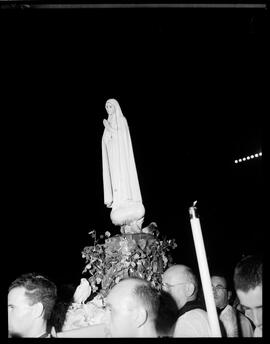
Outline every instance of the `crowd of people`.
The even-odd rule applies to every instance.
[[[106,317],[102,323],[67,331],[61,331],[65,313],[72,298],[71,293],[63,303],[57,302],[57,286],[46,277],[34,273],[24,274],[10,284],[8,292],[8,336],[12,338],[17,337],[41,337],[45,338],[54,337],[58,338],[87,337],[212,337],[211,329],[199,278],[189,266],[176,264],[169,267],[162,275],[162,287],[160,291],[152,287],[148,281],[137,278],[125,278],[118,283],[110,290],[105,302]],[[221,272],[211,272],[211,279],[213,294],[218,316],[222,337],[262,337],[262,260],[257,256],[251,255],[243,258],[236,264],[232,277],[233,282],[231,287],[228,277]]]

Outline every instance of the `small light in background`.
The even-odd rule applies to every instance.
[[[258,158],[262,156],[262,152],[258,152],[260,153],[257,153],[253,155],[253,154],[249,156],[244,157],[239,159],[234,160],[235,165],[237,163],[238,163],[246,161],[251,159]]]

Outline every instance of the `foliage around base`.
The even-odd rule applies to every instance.
[[[87,261],[83,273],[91,274],[88,280],[92,288],[92,292],[100,292],[105,298],[110,289],[122,279],[128,277],[138,277],[150,281],[151,285],[160,291],[162,279],[162,274],[172,263],[171,250],[177,247],[175,239],[168,239],[165,237],[159,240],[159,231],[150,234],[142,233],[116,235],[110,238],[110,232],[106,231],[105,235],[101,235],[97,241],[97,235],[95,230],[89,232],[94,242],[92,246],[85,247],[82,252],[82,257]],[[103,243],[98,242],[105,237]]]

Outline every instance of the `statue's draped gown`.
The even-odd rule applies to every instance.
[[[115,110],[108,118],[108,122],[111,128],[110,131],[105,127],[102,139],[102,154],[103,174],[104,196],[104,203],[110,208],[114,209],[121,205],[125,205],[128,201],[137,202],[142,202],[142,200],[137,173],[130,134],[127,121],[122,112],[118,102],[113,99],[107,100],[114,106]]]

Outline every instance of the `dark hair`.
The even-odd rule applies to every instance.
[[[226,272],[222,269],[216,269],[212,271],[211,272],[211,278],[215,276],[218,277],[223,278],[225,280],[227,289],[228,291],[232,291],[233,290],[232,279],[232,275],[231,278],[230,278],[227,272]]]
[[[178,307],[175,300],[174,299],[169,293],[163,290],[159,291],[160,297],[158,316],[155,323],[156,329],[159,336],[172,336],[172,333],[174,329],[174,326],[178,317]]]
[[[22,275],[12,282],[9,288],[8,292],[17,287],[24,287],[26,290],[25,295],[29,300],[32,305],[41,302],[43,306],[44,310],[43,319],[47,321],[50,317],[56,300],[57,294],[57,289],[55,284],[51,281],[45,277],[39,274],[33,273],[28,273]]]
[[[262,285],[262,261],[260,257],[253,255],[249,255],[240,260],[237,264],[234,271],[234,285],[236,290],[240,289],[245,292],[249,291],[248,290],[256,288],[258,285]]]
[[[56,331],[57,332],[61,332],[65,321],[67,312],[73,300],[73,296],[76,289],[76,285],[69,283],[64,283],[66,284],[59,285],[57,289],[57,298],[52,312],[48,323],[47,324],[50,329],[53,325]]]
[[[144,281],[146,283],[136,285],[134,289],[134,294],[140,301],[145,307],[148,313],[148,315],[151,320],[155,320],[156,319],[158,315],[159,305],[160,301],[158,291],[152,287],[151,286],[148,282]]]

